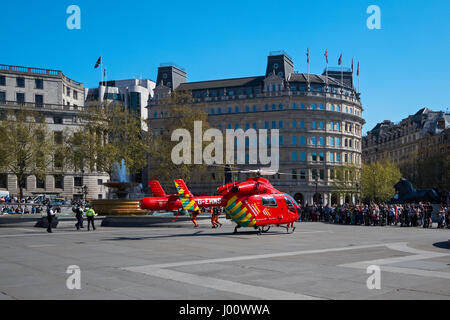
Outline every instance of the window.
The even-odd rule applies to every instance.
[[[43,79],[35,79],[35,89],[43,89]]]
[[[246,112],[250,112],[250,107],[249,106],[245,106],[245,110]]]
[[[295,145],[297,144],[297,136],[292,136],[292,144]]]
[[[275,198],[273,197],[269,197],[265,196],[263,197],[262,198],[262,205],[268,207],[277,207],[277,203]]]
[[[250,124],[248,123],[245,124],[245,128],[247,131],[250,127]]]
[[[257,106],[255,105],[253,105],[253,112],[257,112]]]
[[[64,156],[62,154],[58,153],[56,154],[55,154],[53,159],[54,161],[54,168],[61,169],[63,168],[64,162]]]
[[[83,185],[83,177],[74,177],[74,186],[77,187],[82,187]]]
[[[324,129],[324,121],[320,121],[319,123],[319,127],[320,129]]]
[[[257,122],[253,123],[252,127],[254,127],[252,128],[256,130],[257,128],[257,123],[255,123]]]
[[[276,128],[276,121],[272,121],[272,129]]]
[[[316,145],[317,143],[316,138],[314,135],[312,138],[311,136],[311,141],[312,145]]]
[[[325,170],[321,169],[319,171],[319,179],[322,180],[324,179],[324,171]]]
[[[2,188],[6,189],[7,187],[7,174],[3,173],[0,173],[0,188]]]
[[[332,121],[330,121],[330,130],[334,130],[335,129],[334,126],[334,122]]]
[[[232,113],[232,108],[230,107],[228,107],[228,113]]]
[[[324,110],[325,109],[323,104],[320,104],[319,107],[320,110]]]
[[[269,110],[269,106],[266,104],[264,108],[265,111],[268,111]]]
[[[305,180],[306,178],[306,170],[302,169],[300,171],[300,178],[301,180]]]
[[[57,189],[63,189],[63,176],[61,175],[55,175],[54,178],[54,188]]]
[[[340,106],[338,105],[336,105],[336,111],[339,112],[340,112]]]
[[[279,104],[278,108],[279,110],[283,110],[283,104]]]
[[[61,117],[53,117],[54,124],[63,124],[63,118]]]
[[[293,180],[297,180],[297,170],[296,169],[292,169],[292,178]]]
[[[235,113],[239,113],[239,108],[237,105],[235,108]]]
[[[289,211],[294,212],[296,212],[296,210],[295,206],[291,200],[288,198],[286,197],[284,198]],[[296,179],[296,170],[293,170],[293,178]]]
[[[300,122],[300,128],[302,128],[303,130],[304,126],[304,122],[302,119]]]
[[[297,161],[297,152],[292,152],[291,159],[293,161]]]
[[[329,138],[330,146],[334,146],[334,137],[331,137]]]
[[[317,161],[317,153],[316,152],[312,152],[312,161]]]
[[[334,162],[335,157],[334,156],[334,152],[331,152],[330,155],[330,162]]]
[[[35,102],[36,106],[43,106],[43,95],[35,95]]]
[[[324,158],[324,152],[320,152],[319,155],[319,159],[322,163],[325,159]]]
[[[292,122],[292,128],[295,128],[293,129],[297,128],[297,122],[298,121],[294,120]]]
[[[284,142],[283,136],[279,136],[279,145],[282,146]]]
[[[332,103],[330,106],[330,111],[334,111],[335,109],[334,105]]]
[[[213,107],[210,111],[210,114],[213,114],[211,115],[215,114],[215,110]]]
[[[316,104],[312,104],[312,110],[316,110],[317,109],[317,105]]]
[[[62,144],[63,140],[63,132],[61,131],[54,131],[54,142],[57,144]]]
[[[265,121],[264,126],[265,129],[269,129],[269,122],[267,121]]]
[[[68,86],[67,89],[66,95],[70,97],[70,95],[71,91],[69,90],[71,90]]]
[[[341,160],[340,153],[338,153],[340,152],[336,153],[336,162],[340,162]]]
[[[300,105],[300,109],[305,109],[305,105],[303,103]]]
[[[271,106],[272,110],[276,110],[276,105],[274,104],[272,104],[272,108]]]
[[[78,93],[75,89],[73,92],[73,98],[77,100],[78,100]]]
[[[319,144],[320,146],[324,146],[324,137],[319,137]]]
[[[0,76],[0,86],[6,86],[6,77],[4,76]]]
[[[306,137],[304,136],[300,136],[300,145],[305,145],[306,143]]]
[[[217,114],[221,114],[222,112],[221,108],[218,108],[217,110]]]
[[[317,125],[316,127],[316,121],[312,121],[312,129],[316,129]]]
[[[25,94],[23,93],[16,93],[16,100],[18,104],[24,104],[25,102]]]
[[[340,131],[340,123],[338,122],[336,122],[336,130],[339,131]]]
[[[298,104],[294,103],[293,102],[292,109],[297,109],[297,105]]]
[[[42,179],[38,177],[36,177],[36,188],[41,189],[45,189],[45,179]]]
[[[25,79],[23,77],[20,77],[16,78],[16,86],[19,87],[24,88],[25,86]]]
[[[6,102],[6,92],[1,92],[0,90],[0,102]]]
[[[279,121],[278,125],[279,123],[279,129],[282,129],[283,127],[283,121]]]
[[[300,152],[300,161],[305,161],[306,159],[306,153],[304,152]]]
[[[341,139],[338,137],[336,137],[336,146],[339,146],[337,147],[341,146]]]

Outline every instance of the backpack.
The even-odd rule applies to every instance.
[[[77,206],[73,206],[72,208],[72,212],[77,213],[78,206],[77,208]]]

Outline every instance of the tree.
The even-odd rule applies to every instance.
[[[137,114],[118,104],[113,103],[102,105],[93,105],[87,106],[85,112],[79,116],[83,122],[83,126],[68,136],[67,134],[65,151],[67,164],[75,171],[80,171],[85,172],[85,170],[101,172],[105,172],[111,177],[117,165],[124,160],[128,173],[133,174],[141,171],[147,164],[147,154],[151,150],[147,133],[142,128],[143,119]]]
[[[28,176],[33,175],[38,179],[45,179],[46,174],[51,170],[51,165],[54,159],[55,149],[56,146],[53,135],[47,126],[43,115],[29,110],[19,110],[10,110],[0,121],[0,148],[2,155],[0,158],[0,170],[4,173],[9,173],[16,176],[21,199],[23,196],[23,190],[26,186],[26,181]]]
[[[333,193],[340,195],[350,194],[348,193],[358,194],[360,191],[360,183],[361,169],[358,165],[354,164],[346,164],[346,165],[333,168],[332,176],[332,187]]]
[[[204,165],[194,164],[174,164],[171,157],[173,148],[180,142],[171,140],[172,134],[174,130],[183,128],[190,132],[192,138],[194,135],[194,121],[201,121],[202,125],[202,138],[204,133],[209,127],[207,120],[207,114],[198,108],[192,107],[192,94],[189,92],[180,92],[176,91],[167,97],[163,103],[169,111],[169,116],[164,121],[164,129],[159,131],[153,132],[151,139],[152,143],[152,149],[149,157],[151,178],[167,182],[175,178],[181,178],[188,182],[193,180],[198,181],[206,181],[209,174],[207,169]],[[212,173],[211,176],[218,179],[224,174],[218,173]],[[194,159],[194,148],[191,148],[191,159]],[[206,146],[205,141],[201,145]]]
[[[361,174],[361,185],[362,197],[367,200],[374,201],[387,201],[393,198],[395,194],[394,185],[398,182],[402,175],[398,167],[393,162],[385,160],[381,162],[363,163]]]

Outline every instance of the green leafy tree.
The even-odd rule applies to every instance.
[[[393,198],[395,194],[394,186],[402,176],[399,168],[391,161],[379,161],[381,162],[363,163],[362,167],[361,178],[362,196],[365,200],[376,201],[387,201]]]
[[[52,170],[52,165],[56,151],[56,146],[52,132],[49,130],[43,115],[29,110],[19,110],[9,111],[0,121],[0,148],[2,155],[0,158],[0,168],[1,172],[16,175],[20,196],[23,197],[23,190],[26,186],[27,177],[33,175],[38,179],[44,180],[46,175]]]
[[[332,179],[331,188],[334,194],[339,195],[343,195],[351,193],[357,195],[360,193],[361,181],[361,169],[358,165],[352,164],[347,164],[343,166],[336,167],[331,171]]]

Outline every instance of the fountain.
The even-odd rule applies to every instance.
[[[126,169],[123,159],[121,165],[117,165],[119,181],[103,183],[103,185],[109,188],[109,194],[113,196],[113,199],[92,200],[91,203],[93,208],[97,214],[106,216],[125,215],[143,215],[147,214],[147,210],[141,210],[139,206],[139,199],[134,199],[130,198],[130,194],[136,194],[136,188],[140,185],[136,183],[127,182],[129,179],[126,173]]]

